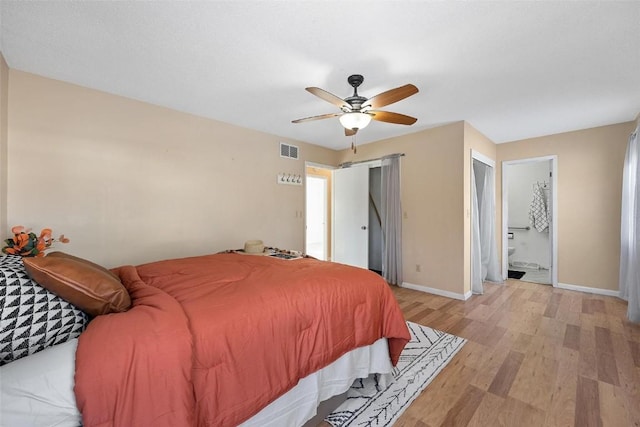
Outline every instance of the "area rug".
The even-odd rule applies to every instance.
[[[391,426],[404,411],[448,363],[465,343],[465,339],[420,325],[407,321],[412,340],[406,345],[392,374],[393,378],[376,374],[364,379],[357,379],[347,393],[347,400],[339,407],[325,418],[326,422],[335,427],[343,427],[352,426],[356,427]]]
[[[527,272],[512,270],[508,270],[508,278],[517,279],[521,279],[526,273]]]

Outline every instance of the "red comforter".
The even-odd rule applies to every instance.
[[[298,380],[330,363],[354,348],[370,344],[382,337],[388,337],[390,355],[394,365],[409,336],[402,314],[388,286],[379,276],[362,269],[310,259],[282,260],[269,257],[232,254],[206,256],[157,262],[136,267],[126,266],[119,269],[120,278],[130,293],[134,305],[128,312],[96,317],[80,337],[76,357],[75,391],[84,426],[234,426],[244,421],[297,384]]]

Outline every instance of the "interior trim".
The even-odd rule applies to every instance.
[[[563,289],[574,291],[578,291],[581,292],[607,296],[620,297],[620,292],[617,290],[613,290],[597,288],[583,286],[563,283],[558,282],[557,285],[558,288]]]
[[[464,294],[456,293],[439,289],[429,287],[421,285],[413,284],[404,281],[400,287],[406,288],[427,293],[434,294],[440,296],[465,301],[471,297],[472,293],[469,291]]]

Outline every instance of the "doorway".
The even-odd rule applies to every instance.
[[[304,243],[305,253],[318,259],[323,260],[331,260],[332,256],[331,249],[331,224],[332,194],[332,172],[334,168],[330,166],[309,162],[305,162],[305,204]]]
[[[498,283],[502,282],[502,276],[498,257],[496,233],[495,172],[495,161],[472,149],[471,156],[471,253],[471,291],[475,294],[483,294],[483,282],[488,281]]]
[[[368,238],[368,269],[382,275],[383,241],[382,221],[381,216],[382,192],[382,185],[381,166],[369,168],[369,225],[368,229],[369,233]]]
[[[306,241],[305,253],[318,259],[323,260],[327,260],[327,206],[328,202],[327,177],[309,175],[306,179]]]
[[[503,223],[502,227],[503,247],[503,274],[506,273],[505,279],[510,278],[557,287],[557,155],[502,162]]]
[[[360,267],[381,273],[383,260],[383,238],[381,213],[382,195],[382,163],[379,159],[350,167],[337,169],[322,165],[306,163],[306,172],[305,249],[306,253],[317,258]]]
[[[383,254],[383,241],[381,213],[382,184],[381,167],[381,161],[377,160],[345,168],[333,170],[333,211],[332,226],[333,261],[371,270],[380,273],[382,272]]]

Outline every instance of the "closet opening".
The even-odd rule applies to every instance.
[[[487,281],[497,283],[502,283],[502,275],[500,270],[499,255],[497,248],[496,229],[495,174],[495,161],[472,149],[471,156],[471,262],[471,290],[473,294],[484,294],[483,282]]]
[[[382,275],[383,240],[381,212],[382,195],[381,191],[381,166],[369,168],[369,227],[368,246],[369,256],[368,269]]]

